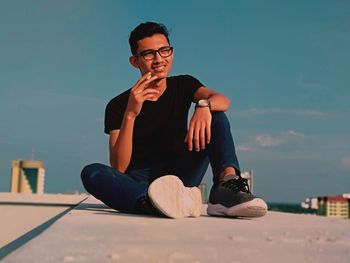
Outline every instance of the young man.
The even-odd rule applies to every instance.
[[[246,180],[241,178],[233,141],[228,120],[224,112],[229,108],[230,102],[227,97],[206,87],[193,77],[188,75],[168,77],[172,64],[174,53],[168,37],[168,31],[164,25],[151,22],[139,24],[131,33],[129,39],[132,55],[129,60],[132,66],[140,71],[141,77],[132,88],[117,96],[108,103],[105,114],[105,131],[109,136],[110,167],[102,164],[92,164],[85,167],[81,174],[83,183],[87,191],[110,207],[122,212],[164,215],[171,218],[196,217],[201,213],[201,196],[198,187],[210,163],[212,168],[214,185],[211,189],[207,213],[214,216],[251,217],[259,217],[265,215],[267,208],[266,203],[250,193]],[[187,129],[188,112],[192,102],[197,104]]]

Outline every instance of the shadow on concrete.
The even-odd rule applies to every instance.
[[[113,209],[104,204],[87,203],[82,203],[73,209],[78,210],[86,210],[99,209],[97,210],[104,209]]]
[[[149,217],[163,219],[168,217],[155,216],[155,215],[140,214],[126,213],[120,212],[104,204],[86,203],[81,203],[80,205],[74,208],[74,210],[85,210],[94,212],[96,212],[92,214],[99,215],[111,215],[123,217],[142,217],[151,218]]]
[[[92,214],[99,215],[103,215],[125,217],[133,217],[144,218],[165,219],[172,219],[165,216],[160,216],[143,214],[123,213],[111,208],[104,204],[86,203],[82,203],[73,210],[85,210],[95,212]],[[214,219],[229,220],[242,220],[246,221],[253,220],[253,218],[235,217],[210,216],[205,214],[201,214],[200,218]]]

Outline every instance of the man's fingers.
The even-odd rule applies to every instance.
[[[211,122],[212,118],[210,111],[204,110],[199,110],[199,109],[194,112],[194,114],[191,119],[189,127],[188,134],[186,137],[186,141],[191,151],[193,146],[196,151],[204,150],[206,146],[206,144],[209,144],[211,139]]]
[[[188,150],[191,151],[192,151],[193,147],[193,127],[194,126],[190,125],[186,138],[187,138]]]
[[[141,82],[137,88],[138,89],[143,90],[147,89],[147,86],[152,82],[157,79],[157,76],[156,75],[152,76],[149,75],[149,78],[147,78],[142,82]]]
[[[206,143],[209,144],[211,139],[211,129],[210,125],[208,125],[205,127],[206,137]]]
[[[152,76],[150,72],[148,72],[139,79],[136,83],[132,89],[133,90],[137,93],[147,88],[148,84],[157,79],[157,77],[156,75]]]
[[[195,150],[198,151],[200,150],[200,142],[199,137],[200,131],[200,127],[196,126],[198,127],[195,127],[194,132],[194,137],[193,139]]]
[[[199,135],[200,135],[200,145],[202,150],[204,150],[205,149],[206,141],[205,142],[206,136],[206,131],[205,127],[201,127]]]
[[[145,74],[135,83],[134,87],[138,87],[142,82],[150,78],[151,76],[151,72],[149,72]]]
[[[156,97],[159,93],[159,91],[155,89],[146,89],[142,91],[141,92],[136,94],[135,97],[136,100],[142,103],[146,100],[155,100]]]
[[[151,93],[151,94],[155,94],[154,95],[159,93],[159,90],[155,89],[148,88],[150,89],[146,89],[141,92],[143,96],[147,95]]]
[[[146,86],[150,83],[157,79],[158,78],[157,75],[153,75],[155,76],[150,76],[149,78],[145,78],[147,79],[142,83],[140,84]]]
[[[145,96],[145,100],[153,101],[157,100],[156,99],[155,95],[151,94],[149,94]]]
[[[140,99],[144,98],[146,95],[146,97],[150,94],[155,95],[159,94],[159,91],[155,89],[147,89],[143,90],[135,90],[133,91],[134,95],[137,100]]]
[[[199,124],[195,125],[190,125],[188,132],[186,136],[185,141],[188,145],[188,149],[192,152],[193,148],[197,151],[204,150],[206,145],[206,144],[210,142],[210,127],[208,128],[209,127],[202,125]]]

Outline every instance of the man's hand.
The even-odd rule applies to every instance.
[[[126,114],[129,116],[134,117],[138,116],[141,111],[142,107],[143,104],[145,100],[155,100],[155,96],[159,93],[159,91],[155,89],[149,88],[148,87],[151,82],[157,79],[157,76],[151,76],[151,75],[150,71],[148,73],[142,76],[132,88],[130,92],[128,103],[126,110]]]
[[[193,146],[196,151],[199,151],[205,149],[205,145],[210,143],[211,135],[211,126],[212,116],[209,107],[197,107],[191,119],[185,141],[188,145],[188,150],[191,151],[193,150]]]

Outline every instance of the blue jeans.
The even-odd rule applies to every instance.
[[[129,170],[125,173],[121,173],[109,166],[97,163],[88,165],[82,170],[81,175],[82,181],[85,188],[88,192],[111,208],[124,212],[134,212],[133,210],[137,200],[142,196],[146,196],[149,184],[157,178],[161,176],[169,174],[176,175],[182,180],[185,186],[189,187],[198,186],[201,182],[210,162],[212,169],[214,183],[221,171],[228,167],[234,167],[238,173],[240,173],[239,164],[236,156],[234,144],[230,129],[230,124],[224,112],[212,112],[211,139],[205,150],[197,151],[185,151],[185,154],[178,159],[162,163],[143,169]]]

